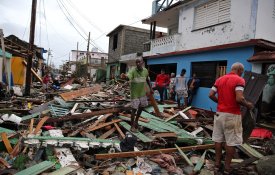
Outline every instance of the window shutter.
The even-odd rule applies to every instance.
[[[216,1],[211,1],[203,5],[199,6],[195,8],[194,28],[195,29],[197,29],[206,27],[229,21],[230,21],[230,12],[231,0],[214,0]]]

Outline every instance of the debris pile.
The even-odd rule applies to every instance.
[[[214,113],[209,111],[193,107],[182,109],[177,108],[177,104],[167,101],[166,103],[155,106],[153,102],[141,114],[139,121],[139,131],[135,133],[130,131],[130,116],[131,112],[128,86],[127,82],[117,82],[111,85],[102,85],[96,84],[90,87],[84,87],[80,85],[66,84],[60,90],[46,93],[34,92],[35,96],[31,98],[15,96],[5,101],[1,101],[0,120],[0,137],[1,141],[0,166],[0,174],[16,174],[20,175],[47,174],[55,175],[70,174],[128,174],[209,174],[213,174],[215,155],[214,144],[211,139]],[[254,130],[247,143],[237,147],[237,153],[233,160],[233,165],[237,174],[264,174],[267,170],[272,172],[272,168],[266,162],[274,162],[274,138],[268,130]],[[161,115],[156,114],[156,107]]]

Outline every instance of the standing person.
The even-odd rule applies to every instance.
[[[170,82],[168,75],[165,74],[165,70],[163,69],[161,69],[161,73],[157,75],[155,84],[155,88],[153,89],[155,89],[159,92],[160,96],[160,102],[163,103],[164,95],[164,92],[168,93],[167,92],[167,88]],[[166,93],[165,97],[167,97],[167,95]]]
[[[185,76],[186,72],[186,69],[182,69],[181,74],[176,77],[175,84],[175,91],[176,91],[178,107],[180,108],[181,106],[181,98],[185,99],[184,100],[184,108],[188,107],[187,106],[188,94],[187,89],[187,85],[186,74]]]
[[[216,153],[215,158],[215,171],[217,174],[221,167],[222,147],[223,143],[225,143],[226,156],[225,159],[225,167],[224,174],[230,174],[231,172],[230,166],[235,150],[234,146],[241,145],[243,141],[242,134],[242,120],[240,108],[240,105],[247,107],[249,109],[253,109],[253,104],[245,100],[243,93],[245,84],[245,80],[241,76],[244,70],[243,64],[237,62],[232,65],[230,73],[223,76],[217,79],[209,94],[210,99],[217,103],[217,112],[214,119],[214,127],[212,137],[212,139],[215,143],[215,149]]]
[[[175,77],[175,73],[171,73],[170,81],[169,88],[169,94],[170,100],[176,101],[175,100],[175,94],[176,96],[175,89],[175,79],[176,81]]]
[[[50,73],[45,73],[47,74],[44,76],[42,81],[43,85],[43,91],[46,92],[47,92],[49,87],[49,83],[51,82],[51,74]]]
[[[199,89],[200,81],[196,76],[196,73],[193,73],[193,76],[189,79],[187,84],[188,86],[188,106],[190,106],[192,102],[193,98],[193,96],[196,94],[198,87]]]
[[[141,113],[144,108],[144,107],[148,106],[147,93],[152,93],[150,82],[148,78],[149,74],[147,69],[143,67],[143,60],[141,59],[137,59],[136,62],[136,67],[130,70],[126,76],[123,72],[121,75],[122,80],[123,79],[127,78],[130,80],[130,84],[131,100],[132,98],[131,105],[132,109],[131,116],[131,129],[129,129],[133,132],[138,132],[138,121]]]

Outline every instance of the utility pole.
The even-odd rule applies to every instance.
[[[48,51],[47,64],[47,69],[49,66],[49,60],[51,55],[52,55],[51,51],[52,51],[49,47]]]
[[[89,56],[90,56],[89,52],[90,38],[90,33],[89,31],[88,40],[87,50],[86,57],[86,70],[85,83],[87,87],[88,74],[89,60]]]
[[[35,52],[33,48],[34,48],[34,42],[35,32],[35,28],[36,14],[37,0],[32,0],[32,4],[31,19],[30,28],[29,45],[29,51],[27,63],[26,79],[25,86],[25,96],[29,96],[30,94],[31,77],[32,61]]]
[[[78,52],[79,48],[78,50],[79,43],[77,41],[77,48],[76,52],[77,50],[76,55],[76,60],[75,64],[76,66],[76,70],[74,71],[78,72],[79,65],[78,62],[78,57],[79,53]]]
[[[3,58],[3,62],[1,63],[0,62],[0,66],[2,64],[3,66],[3,70],[1,70],[0,71],[2,71],[2,74],[3,72],[6,79],[7,87],[7,91],[9,91],[10,77],[9,79],[8,71],[6,69],[6,54],[5,49],[4,38],[3,29],[0,29],[0,36],[2,51]],[[2,75],[1,73],[0,75]]]

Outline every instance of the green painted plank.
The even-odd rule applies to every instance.
[[[70,137],[59,137],[43,136],[35,136],[33,137],[28,137],[25,139],[33,139],[44,140],[48,140],[65,141],[81,141],[92,142],[109,143],[120,143],[120,142],[116,140],[100,139],[94,139],[86,138]]]
[[[79,169],[81,167],[70,165],[69,166],[63,167],[58,170],[55,171],[48,174],[49,175],[65,175],[75,171]]]
[[[141,141],[146,142],[150,142],[154,141],[140,132],[136,132],[136,133],[130,131],[131,126],[127,123],[122,121],[123,122],[119,122],[121,126],[122,126],[129,131],[134,135],[140,139]]]
[[[54,163],[50,161],[44,161],[40,163],[30,167],[26,169],[15,174],[16,175],[35,175],[39,174],[52,167],[53,165],[54,167]]]
[[[6,128],[0,127],[0,133],[5,132],[8,134],[11,133],[12,134],[17,132],[14,131]]]
[[[203,155],[201,157],[198,161],[195,167],[194,168],[195,173],[196,172],[200,171],[205,161],[205,156],[207,151],[208,150],[204,151]]]
[[[148,123],[140,121],[139,120],[138,124],[149,129],[159,132],[165,132],[168,130],[165,130],[160,127],[156,125],[152,124],[153,123],[149,121]],[[127,117],[121,116],[118,117],[120,118],[127,121],[131,121],[131,119]]]
[[[193,164],[184,152],[175,144],[176,149],[177,148],[181,155],[185,160],[188,164],[188,165],[193,166],[195,166]]]
[[[260,158],[264,157],[262,154],[257,151],[247,144],[246,143],[239,146],[241,147],[247,151],[252,155],[255,157]]]
[[[28,115],[21,117],[22,119],[22,121],[28,120],[34,118],[38,117],[42,114],[45,114],[49,112],[50,110],[49,109],[41,112],[39,112],[35,113],[30,115]]]
[[[142,111],[141,116],[148,119],[153,119],[161,121],[165,121],[164,120],[151,114],[144,111]]]

